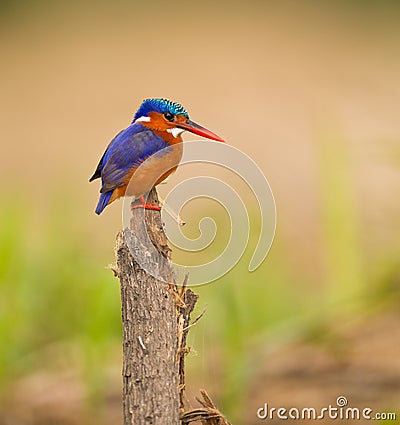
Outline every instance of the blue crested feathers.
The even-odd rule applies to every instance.
[[[148,112],[158,112],[164,114],[168,112],[175,115],[182,115],[189,119],[189,116],[184,107],[178,103],[162,98],[153,98],[144,100],[134,116],[133,122],[137,119],[141,117],[148,116]]]

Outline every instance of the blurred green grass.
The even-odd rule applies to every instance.
[[[54,367],[61,362],[65,368],[83,368],[86,376],[88,393],[98,392],[103,386],[91,384],[101,381],[105,364],[109,363],[113,353],[120,344],[121,334],[119,320],[119,286],[112,281],[111,272],[105,269],[104,264],[99,264],[96,256],[85,242],[84,231],[77,222],[71,226],[70,217],[61,206],[51,211],[38,227],[35,222],[35,214],[27,210],[27,203],[12,201],[4,203],[0,214],[0,287],[1,291],[0,324],[0,384],[3,391],[15,380],[35,371]],[[55,351],[61,359],[52,355],[48,348],[58,345],[63,349]]]
[[[326,131],[315,135],[319,189],[319,206],[322,234],[320,248],[324,264],[324,275],[319,281],[310,282],[308,277],[294,272],[288,254],[288,250],[279,235],[279,208],[277,234],[269,255],[262,266],[256,272],[248,273],[247,268],[258,237],[257,228],[258,217],[255,213],[251,218],[252,233],[246,253],[234,271],[223,277],[214,284],[195,288],[204,303],[211,299],[213,303],[203,320],[208,320],[213,324],[205,327],[212,336],[203,347],[197,359],[197,367],[204,369],[201,356],[207,356],[207,348],[220,358],[223,373],[209,373],[208,380],[219,379],[220,403],[223,412],[228,412],[233,421],[240,423],[246,418],[246,404],[249,398],[249,383],[259,371],[259,365],[254,363],[255,353],[265,344],[277,345],[282,341],[298,338],[323,346],[335,356],[342,356],[345,351],[332,323],[340,317],[363,317],[371,312],[399,309],[400,293],[398,282],[399,261],[396,247],[389,248],[383,257],[368,261],[366,249],[362,245],[360,213],[357,209],[356,196],[346,139],[336,131]],[[200,342],[205,328],[195,329],[190,334],[190,343],[195,346]],[[307,248],[307,241],[300,241],[296,247],[300,251]],[[196,223],[204,215],[214,216],[212,211],[193,219]],[[217,349],[212,347],[216,340],[219,344]]]

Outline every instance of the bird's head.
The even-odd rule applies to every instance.
[[[179,137],[183,131],[188,131],[206,138],[222,142],[224,142],[223,139],[214,133],[190,120],[187,111],[180,104],[161,98],[145,99],[134,116],[133,123],[139,123],[157,132],[167,132],[175,138]]]

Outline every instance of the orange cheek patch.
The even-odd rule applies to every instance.
[[[171,123],[167,122],[162,114],[155,112],[151,112],[148,114],[150,118],[150,122],[146,125],[153,130],[158,131],[165,131],[170,128],[173,127],[173,123]]]

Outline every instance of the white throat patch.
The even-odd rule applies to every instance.
[[[180,128],[174,127],[176,128],[167,129],[167,132],[171,133],[175,138],[179,136],[179,135],[186,130]]]

